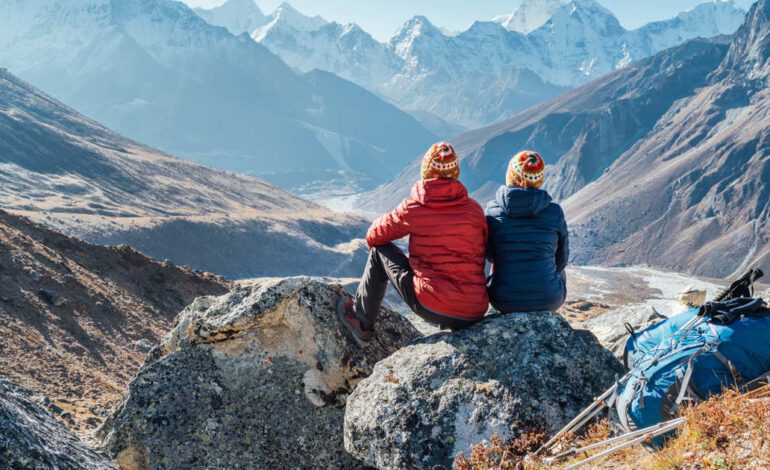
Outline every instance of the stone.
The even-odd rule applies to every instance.
[[[178,316],[175,327],[160,344],[154,347],[130,386],[126,400],[97,431],[97,439],[124,470],[164,468],[202,469],[207,468],[360,468],[360,464],[343,449],[343,421],[346,398],[359,381],[370,374],[375,364],[420,335],[404,318],[388,310],[382,312],[376,329],[376,338],[368,348],[362,349],[343,331],[336,317],[336,304],[343,287],[330,285],[308,278],[291,278],[238,287],[225,296],[198,299]]]
[[[79,469],[88,470],[93,469],[106,470],[115,468],[107,456],[90,449],[72,433],[57,421],[40,406],[31,401],[31,395],[8,380],[0,378],[0,469]]]
[[[583,325],[596,336],[601,344],[612,352],[619,360],[623,361],[626,343],[630,335],[625,325],[629,324],[635,333],[642,331],[665,319],[653,306],[641,304],[637,305],[626,306],[612,310],[586,321]]]
[[[497,432],[504,441],[529,432],[555,433],[613,383],[616,375],[623,372],[623,367],[596,339],[590,332],[573,330],[565,320],[556,314],[546,313],[495,315],[470,328],[452,333],[441,333],[417,340],[377,364],[371,376],[361,381],[348,399],[345,416],[345,449],[368,465],[381,469],[452,468],[453,461],[459,452],[468,453],[471,446],[488,439]]]
[[[700,306],[704,304],[706,300],[707,294],[707,290],[697,289],[689,286],[676,296],[676,300],[686,307],[691,308]]]
[[[145,353],[151,350],[153,346],[148,340],[144,339],[141,339],[134,342],[134,346],[138,351],[145,352]]]

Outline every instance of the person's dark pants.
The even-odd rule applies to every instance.
[[[448,329],[459,329],[478,323],[479,319],[469,320],[453,317],[432,311],[421,305],[417,299],[413,283],[414,273],[411,268],[407,256],[393,243],[375,247],[371,249],[365,270],[358,288],[356,296],[356,312],[365,329],[373,330],[386,292],[389,281],[412,311],[429,323]]]

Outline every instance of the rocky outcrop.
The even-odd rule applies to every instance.
[[[619,360],[623,360],[625,346],[630,334],[625,325],[630,325],[634,332],[640,332],[666,318],[653,307],[648,305],[631,305],[612,310],[586,321],[583,326],[593,333],[602,345],[611,351]]]
[[[346,397],[361,379],[369,375],[377,362],[420,335],[406,320],[389,311],[383,311],[377,327],[377,339],[368,349],[361,349],[343,333],[336,318],[335,308],[342,286],[332,286],[306,278],[293,278],[237,288],[225,296],[200,298],[179,315],[176,326],[163,341],[150,352],[144,365],[130,386],[126,400],[98,432],[104,446],[124,469],[167,468],[357,468],[361,466],[343,450],[342,428]]]
[[[589,332],[573,330],[564,319],[552,313],[492,316],[474,327],[459,332],[438,334],[418,340],[377,364],[371,376],[361,381],[348,400],[345,416],[345,448],[367,464],[383,469],[432,468],[437,465],[448,469],[459,451],[467,452],[471,446],[498,433],[504,440],[531,431],[553,433],[614,382],[615,374],[623,372],[620,364]]]
[[[76,468],[84,470],[95,469],[103,470],[115,468],[107,457],[90,449],[72,433],[59,423],[41,407],[32,402],[25,392],[6,379],[0,378],[0,468],[9,469],[67,469]]]

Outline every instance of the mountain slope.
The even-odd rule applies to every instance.
[[[365,173],[371,179],[383,181],[399,169],[406,154],[413,157],[433,140],[433,136],[403,112],[404,122],[417,126],[418,140],[392,139],[385,148],[367,141],[363,135],[335,133],[329,129],[331,119],[317,101],[331,102],[341,97],[323,94],[266,49],[245,36],[235,37],[223,28],[209,25],[182,3],[171,0],[0,0],[0,64],[74,108],[127,136],[160,149],[221,168],[268,177],[312,171],[344,170],[339,161],[377,162],[389,164],[390,174],[372,170]],[[377,122],[378,117],[362,107],[350,118]],[[323,144],[327,141],[335,141],[334,148]]]
[[[462,180],[481,202],[491,199],[498,186],[504,182],[505,169],[513,154],[526,148],[537,149],[549,164],[545,187],[556,199],[565,199],[599,177],[622,154],[645,136],[677,100],[691,95],[696,88],[705,84],[707,75],[720,63],[728,49],[727,38],[716,40],[693,40],[622,69],[540,105],[527,110],[506,121],[475,131],[464,133],[454,139],[455,146],[462,158]],[[416,161],[391,182],[363,196],[361,205],[374,211],[385,210],[406,194],[418,173]]]
[[[658,122],[651,133],[621,156],[604,176],[566,201],[565,209],[575,231],[576,260],[580,262],[620,264],[641,263],[717,276],[728,276],[755,264],[761,266],[770,260],[768,217],[770,170],[770,94],[767,87],[770,71],[770,0],[761,0],[752,7],[745,23],[736,34],[724,60],[711,76],[708,85],[673,106]]]
[[[362,220],[330,212],[259,180],[212,169],[163,154],[122,137],[82,116],[5,71],[0,70],[0,206],[10,211],[26,215],[92,242],[115,244],[128,242],[148,254],[236,278],[293,274],[357,273],[363,252],[353,240],[361,236],[367,225]],[[297,256],[307,256],[307,262],[299,266],[296,262]]]
[[[171,327],[175,315],[196,298],[203,295],[221,295],[229,289],[229,284],[222,279],[151,260],[127,247],[110,248],[95,246],[62,235],[22,218],[0,211],[0,337],[0,370],[11,379],[29,389],[48,398],[45,402],[62,422],[80,434],[93,430],[99,422],[122,397],[124,389],[140,365],[149,346],[156,343]]]
[[[406,22],[384,46],[354,25],[323,24],[314,30],[307,27],[308,18],[294,15],[296,24],[287,20],[263,26],[252,36],[292,66],[302,71],[321,69],[340,75],[385,96],[404,109],[429,112],[447,121],[469,128],[479,127],[511,117],[518,112],[552,98],[568,89],[580,86],[617,69],[694,38],[734,33],[746,14],[731,1],[718,0],[705,3],[670,20],[652,23],[633,31],[625,30],[612,13],[594,0],[527,0],[509,17],[486,22],[475,22],[469,29],[458,34],[446,34],[425,17],[417,16]]]

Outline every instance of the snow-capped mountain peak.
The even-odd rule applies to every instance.
[[[328,22],[320,16],[318,15],[311,17],[303,14],[298,11],[288,3],[284,1],[276,10],[272,16],[275,21],[279,21],[291,25],[294,29],[302,31],[311,31],[316,30],[328,24]]]
[[[250,33],[267,22],[268,20],[254,0],[229,0],[220,6],[209,9],[196,8],[194,11],[211,24],[225,27],[233,34],[237,35],[245,32]]]
[[[380,43],[355,25],[344,25],[302,15],[285,3],[272,16],[270,22],[253,33],[252,37],[297,70],[307,72],[316,69],[332,72],[387,97],[404,108],[430,113],[464,127],[476,127],[509,117],[518,111],[619,68],[696,37],[708,37],[733,33],[742,22],[745,14],[732,0],[708,0],[702,5],[671,19],[654,23],[632,31],[624,29],[615,16],[597,0],[524,0],[513,14],[490,21],[477,21],[462,33],[448,34],[424,16],[415,16],[404,23],[386,44]]]
[[[544,25],[551,17],[555,12],[564,6],[566,0],[524,0],[512,14],[497,17],[492,20],[501,24],[505,29],[526,34]]]
[[[446,37],[439,28],[434,25],[424,16],[419,15],[411,18],[399,28],[389,42],[390,49],[394,51],[397,56],[404,58],[412,53],[411,52],[418,44],[424,44],[421,50],[426,51],[442,42]]]

